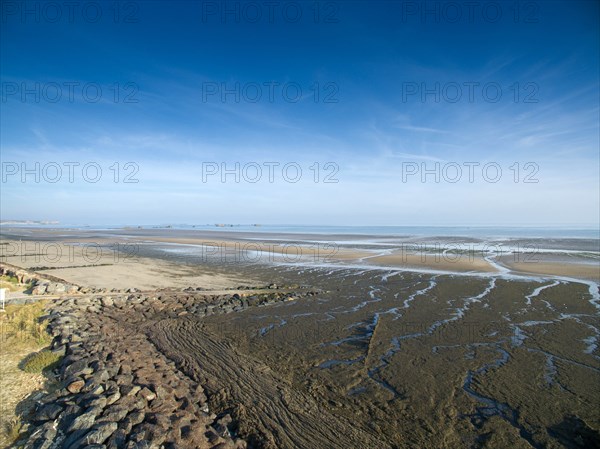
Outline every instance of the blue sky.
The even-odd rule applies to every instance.
[[[25,2],[2,2],[0,73],[2,84],[0,143],[3,172],[0,214],[2,219],[56,220],[75,224],[164,223],[283,223],[349,225],[508,225],[599,226],[599,206],[599,7],[596,1],[484,2],[445,2],[359,1],[331,2],[253,2],[227,2],[230,13],[223,15],[224,2],[122,2],[116,12],[112,2],[76,2],[72,10],[62,2]],[[231,174],[221,179],[222,164],[233,171],[239,163],[240,182]],[[31,173],[22,178],[22,168],[35,171],[39,162],[39,183]],[[70,183],[66,163],[77,163]],[[90,182],[96,166],[103,170],[97,182]],[[272,183],[265,162],[274,167]],[[84,164],[93,164],[92,171],[82,173]],[[256,165],[262,167],[262,176],[256,180]],[[212,176],[205,172],[209,167],[220,170]],[[136,183],[123,182],[128,173]],[[471,183],[466,163],[473,167]]]

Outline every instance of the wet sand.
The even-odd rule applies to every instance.
[[[177,262],[181,265],[199,263],[217,265],[240,264],[276,264],[317,265],[338,264],[359,267],[364,265],[436,273],[450,273],[540,275],[600,281],[600,255],[599,240],[581,239],[519,239],[485,240],[461,237],[430,237],[255,233],[247,232],[158,229],[84,230],[3,228],[1,233],[4,246],[0,246],[0,259],[9,262],[17,259],[31,267],[33,259],[40,263],[39,257],[23,261],[21,254],[42,253],[44,261],[54,268],[72,259],[74,265],[83,264],[75,258],[90,260],[90,265],[103,265],[100,271],[106,273],[106,280],[116,281],[115,272],[106,266],[117,265],[126,270],[125,264],[148,256],[139,266],[142,272],[148,267],[156,264],[155,259],[166,259]],[[65,243],[81,246],[75,249],[61,250],[62,258],[55,262],[53,256],[56,252],[52,245]],[[68,276],[77,274],[61,272]],[[95,258],[99,252],[102,257]]]

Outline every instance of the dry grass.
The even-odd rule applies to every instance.
[[[38,359],[35,363],[36,370],[46,364],[48,355],[35,356],[49,351],[40,351],[50,343],[51,339],[46,332],[46,323],[41,319],[44,315],[44,304],[40,302],[26,305],[10,305],[6,307],[6,311],[0,314],[0,447],[9,447],[26,428],[17,414],[16,409],[19,404],[19,412],[26,410],[30,404],[34,402],[31,396],[33,392],[48,388],[50,381],[41,373],[42,369],[34,373],[26,372],[18,366],[25,367],[29,359]]]
[[[0,278],[0,288],[7,289],[9,293],[25,293],[29,291],[33,287],[32,283],[23,284],[19,283],[17,278],[13,276],[2,275]]]
[[[2,275],[4,276],[0,276],[0,288],[5,288],[12,292],[21,291],[25,290],[28,286],[19,284],[16,277],[8,276]]]
[[[9,444],[12,444],[18,440],[24,430],[24,426],[20,418],[16,417],[12,417],[14,418],[10,419],[5,423],[3,431],[6,438],[6,442]]]
[[[47,323],[42,319],[44,312],[45,302],[41,301],[32,304],[22,305],[8,305],[0,318],[2,325],[3,339],[12,341],[19,344],[26,344],[31,343],[43,346],[48,344],[52,341],[46,330]]]
[[[18,281],[17,283],[17,278],[10,276],[0,276],[0,288],[4,288],[8,289],[9,292],[16,292],[21,291],[25,288],[24,287],[19,285]]]

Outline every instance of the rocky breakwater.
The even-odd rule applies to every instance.
[[[204,316],[215,313],[226,313],[317,293],[306,289],[299,292],[281,292],[271,287],[272,292],[255,294],[250,290],[238,293],[215,295],[193,289],[178,291],[158,291],[153,294],[143,293],[67,296],[54,302],[49,309],[49,330],[53,337],[51,350],[65,356],[56,372],[61,388],[39,399],[29,418],[31,431],[25,441],[19,442],[26,448],[44,449],[49,448],[246,448],[248,443],[234,434],[236,426],[228,413],[211,413],[203,385],[177,368],[175,364],[157,349],[147,336],[147,331],[160,321],[191,315]]]
[[[22,284],[26,284],[34,282],[39,280],[39,275],[35,274],[16,266],[4,263],[0,264],[0,276],[6,276],[13,277],[17,279],[18,283]]]
[[[30,285],[30,293],[33,295],[42,295],[46,294],[51,295],[74,294],[82,290],[82,287],[68,282],[62,279],[49,275],[36,273],[30,270],[26,270],[10,264],[2,263],[0,266],[0,276],[8,276],[16,279],[20,285]]]

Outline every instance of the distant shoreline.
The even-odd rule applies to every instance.
[[[11,221],[9,222],[0,222],[0,232],[13,228],[18,229],[38,229],[48,231],[107,231],[111,232],[120,231],[142,231],[167,232],[186,231],[231,234],[245,233],[259,235],[267,234],[304,236],[311,235],[338,236],[377,237],[447,237],[502,239],[507,238],[555,238],[578,239],[593,239],[600,240],[600,227],[576,227],[556,226],[552,227],[518,226],[341,226],[319,225],[275,225],[241,224],[230,225],[212,224],[187,225],[183,224],[144,225],[57,225],[59,222],[21,222]]]

